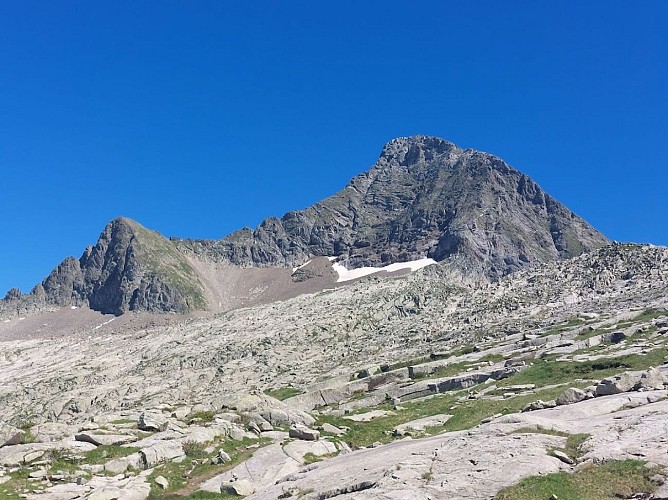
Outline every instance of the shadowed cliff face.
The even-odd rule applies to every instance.
[[[196,274],[183,255],[179,253],[169,241],[160,235],[127,218],[117,218],[106,226],[94,247],[88,247],[79,260],[69,257],[53,270],[48,277],[27,296],[21,298],[26,301],[34,301],[36,305],[45,304],[62,306],[71,305],[87,305],[97,311],[119,315],[129,310],[168,312],[186,312],[196,309],[202,309],[206,306],[203,296],[203,288]]]
[[[527,176],[513,169],[497,157],[472,150],[463,150],[449,142],[435,137],[417,136],[396,139],[386,144],[377,162],[369,171],[354,177],[345,188],[334,195],[304,210],[289,212],[280,219],[268,218],[255,231],[245,228],[217,241],[174,240],[180,248],[201,258],[246,266],[287,266],[299,264],[313,256],[338,256],[350,267],[375,266],[426,257],[441,261],[454,255],[463,256],[475,272],[493,279],[533,263],[571,257],[606,244],[608,240],[583,220],[548,195]]]
[[[108,224],[94,247],[88,247],[80,259],[66,258],[30,295],[22,296],[13,289],[0,304],[0,310],[15,307],[28,310],[46,305],[87,305],[97,311],[118,314],[131,310],[185,312],[206,308],[205,291],[200,278],[211,281],[211,276],[200,276],[188,259],[242,267],[292,267],[318,256],[337,256],[347,267],[380,266],[427,257],[444,263],[459,276],[476,280],[492,280],[533,264],[572,257],[606,244],[608,240],[583,220],[545,193],[536,183],[495,156],[472,150],[463,150],[443,139],[425,136],[394,139],[385,145],[377,162],[366,172],[354,177],[343,190],[306,209],[267,219],[255,231],[245,227],[220,240],[169,240],[129,219],[118,218]],[[223,282],[213,284],[218,288],[232,285]]]

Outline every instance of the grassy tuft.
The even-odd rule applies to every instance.
[[[656,490],[658,485],[649,479],[656,473],[656,469],[648,469],[643,462],[632,460],[606,462],[601,465],[593,465],[588,468],[572,474],[564,472],[526,478],[515,485],[504,489],[496,495],[496,500],[544,500],[553,496],[565,499],[606,499],[630,498],[638,494],[646,495]]]

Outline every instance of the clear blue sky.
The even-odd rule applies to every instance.
[[[0,3],[0,296],[13,285],[27,292],[67,255],[79,257],[87,244],[94,243],[107,221],[124,214],[168,236],[218,238],[242,226],[254,227],[265,217],[305,207],[343,187],[350,177],[372,166],[385,142],[400,135],[433,134],[465,146],[497,154],[613,239],[668,244],[668,1],[516,1],[339,1],[335,2],[291,1],[52,1],[7,0]]]

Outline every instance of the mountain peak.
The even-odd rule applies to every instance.
[[[233,286],[228,282],[212,283],[211,269],[202,272],[201,266],[249,268],[295,268],[317,257],[334,257],[347,268],[380,267],[427,258],[447,263],[457,274],[471,280],[496,280],[509,273],[539,263],[572,257],[609,243],[605,237],[543,191],[535,182],[493,155],[459,147],[445,139],[424,135],[395,138],[384,146],[377,162],[366,172],[355,177],[343,190],[305,209],[286,213],[282,218],[269,217],[256,228],[237,231],[220,240],[169,240],[125,216],[109,221],[95,245],[87,248],[80,259],[67,258],[33,291],[31,300],[58,305],[86,305],[101,312],[119,314],[132,310],[187,312],[208,307],[204,296]],[[8,302],[22,302],[15,292],[8,294]]]
[[[422,161],[433,161],[436,157],[452,154],[459,154],[462,150],[453,143],[439,137],[423,135],[414,135],[416,136],[401,137],[393,139],[384,145],[377,164],[384,164],[406,166]]]

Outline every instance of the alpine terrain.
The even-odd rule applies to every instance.
[[[377,162],[337,193],[309,207],[265,220],[255,229],[243,228],[218,240],[167,238],[124,216],[111,221],[79,258],[68,257],[28,294],[12,288],[0,302],[0,498],[37,500],[178,498],[329,499],[545,499],[668,498],[668,247],[612,242],[500,158],[426,135],[394,139],[385,145]]]

